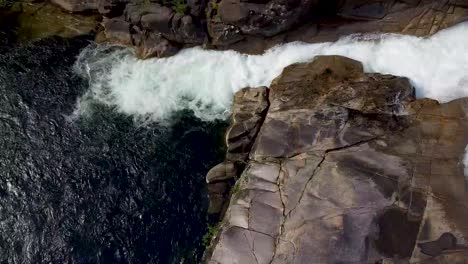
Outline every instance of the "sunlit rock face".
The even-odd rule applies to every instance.
[[[466,188],[463,162],[468,130],[468,99],[460,99],[443,104],[427,99],[416,100],[414,89],[408,79],[390,75],[364,73],[362,63],[340,56],[315,57],[312,62],[286,67],[280,76],[273,81],[269,89],[269,109],[251,150],[248,163],[236,186],[219,232],[206,256],[206,263],[244,263],[461,263],[467,260],[468,217]]]

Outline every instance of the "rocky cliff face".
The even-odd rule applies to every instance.
[[[468,259],[468,195],[463,166],[464,151],[468,141],[468,99],[460,99],[443,105],[428,99],[415,100],[414,89],[406,78],[387,75],[364,73],[361,63],[344,57],[316,57],[311,63],[291,65],[266,89],[243,90],[236,96],[233,124],[228,136],[228,146],[232,145],[233,131],[243,131],[235,134],[255,135],[248,158],[244,159],[245,167],[232,191],[232,197],[218,233],[206,255],[206,264],[298,263],[466,263]],[[241,99],[250,91],[256,94],[268,94],[268,109],[256,112],[264,116],[240,126],[236,114],[243,104],[248,108],[253,107]],[[261,127],[256,135],[257,125]]]
[[[423,36],[429,35],[462,21],[468,18],[468,1],[464,0],[295,0],[177,0],[170,1],[154,0],[132,1],[128,0],[50,0],[68,11],[77,12],[92,11],[100,13],[104,18],[103,25],[104,31],[99,39],[136,47],[141,58],[155,57],[163,57],[175,54],[180,48],[197,45],[220,49],[233,49],[247,53],[260,53],[274,45],[294,41],[314,42],[333,41],[342,36],[355,33],[378,32],[389,32]]]

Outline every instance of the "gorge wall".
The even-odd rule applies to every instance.
[[[466,185],[463,162],[468,130],[468,102],[466,98],[442,104],[430,99],[415,99],[414,90],[408,79],[389,75],[364,73],[361,63],[344,57],[334,56],[319,56],[309,63],[291,65],[267,88],[242,90],[235,95],[232,124],[227,135],[228,153],[226,161],[208,173],[207,181],[211,183],[212,193],[219,191],[222,182],[236,174],[236,167],[245,167],[232,191],[232,197],[211,248],[206,252],[205,261],[210,264],[253,263],[464,263],[468,260],[468,218]]]
[[[235,93],[231,124],[226,136],[227,153],[225,161],[212,169],[207,175],[211,199],[210,212],[223,216],[203,261],[211,264],[292,263],[466,263],[468,259],[468,234],[467,183],[464,174],[465,147],[468,143],[467,130],[468,99],[464,98],[440,103],[430,99],[417,99],[413,80],[398,76],[366,72],[360,62],[341,56],[317,56],[312,61],[288,66],[268,87],[246,88]],[[251,0],[247,1],[225,0],[174,2],[110,0],[53,0],[52,2],[71,12],[98,12],[104,17],[97,40],[135,47],[140,58],[173,56],[182,48],[196,46],[258,54],[275,45],[296,41],[312,43],[336,40],[345,35],[363,33],[399,33],[424,37],[466,20],[468,13],[468,0],[409,0],[393,1],[363,0],[325,1]],[[158,67],[169,67],[172,62],[185,62],[182,56],[169,60],[146,64],[131,57],[131,65],[139,65],[134,74],[131,70],[117,82],[113,78],[90,88],[109,90],[142,102],[128,92],[148,67],[153,71],[150,80],[160,82]],[[133,107],[129,104],[119,110],[142,115],[154,114],[168,98],[153,95],[161,86],[148,87],[145,82],[145,103],[150,102],[154,108]],[[171,85],[164,88],[177,96],[170,104],[180,107],[176,99],[189,97],[194,100],[186,103],[201,111],[215,104],[186,91],[172,90]],[[107,74],[108,63],[97,62],[106,70],[97,69],[95,77]],[[226,52],[219,65],[229,64],[228,58],[234,55]],[[192,85],[188,90],[198,89],[208,93],[212,90]],[[202,51],[193,49],[184,54],[192,55]],[[114,78],[120,72],[112,71],[109,75]],[[180,69],[176,67],[167,73],[173,74]],[[344,55],[352,55],[355,51],[351,49]],[[129,70],[123,63],[120,70]],[[254,71],[246,71],[244,78]]]
[[[468,1],[462,0],[307,0],[181,0],[169,1],[147,0],[136,1],[124,0],[51,0],[51,2],[71,12],[98,12],[103,16],[102,31],[98,38],[99,41],[108,41],[130,46],[135,46],[140,57],[144,58],[155,57],[164,57],[172,55],[182,48],[200,45],[210,48],[225,49],[232,49],[246,53],[257,54],[276,45],[294,41],[301,41],[311,43],[333,41],[344,35],[373,32],[400,33],[419,36],[426,36],[465,20],[468,14]]]

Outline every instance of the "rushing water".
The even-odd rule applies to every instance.
[[[90,47],[83,51],[77,64],[83,75],[90,78],[90,92],[87,97],[115,107],[120,112],[133,115],[140,118],[157,120],[166,119],[174,112],[183,109],[190,109],[199,117],[206,120],[225,117],[230,106],[233,93],[244,87],[268,86],[274,78],[280,74],[283,68],[290,64],[309,61],[316,55],[343,55],[363,62],[366,71],[385,73],[408,77],[416,87],[418,97],[429,97],[444,102],[468,95],[468,22],[440,32],[429,38],[422,38],[392,34],[359,35],[346,37],[335,43],[322,43],[316,44],[292,43],[276,47],[261,55],[250,56],[231,51],[210,51],[199,48],[186,49],[177,55],[169,58],[138,61],[130,50],[119,50],[111,52],[107,47]]]
[[[77,75],[73,67],[80,50],[90,43],[83,39],[68,40],[50,39],[23,47],[1,49],[0,58],[0,263],[110,263],[196,263],[203,251],[202,236],[206,232],[207,218],[206,214],[207,200],[204,177],[208,169],[223,158],[222,140],[225,124],[221,122],[202,122],[186,111],[173,114],[171,124],[142,123],[127,115],[119,113],[111,106],[88,102],[89,115],[78,117],[73,115],[77,100],[88,90],[88,82]]]
[[[90,45],[86,39],[63,40],[51,39],[20,47],[10,47],[0,41],[0,263],[196,263],[202,252],[201,238],[206,231],[207,218],[206,213],[207,199],[204,178],[207,169],[223,158],[222,135],[226,124],[218,120],[227,116],[233,93],[243,87],[267,85],[288,65],[309,60],[318,55],[343,55],[362,61],[367,71],[387,73],[410,77],[420,97],[430,97],[445,101],[468,95],[468,24],[463,24],[427,38],[392,35],[351,36],[334,43],[309,44],[293,43],[273,48],[262,55],[250,56],[230,51],[208,51],[197,48],[188,49],[171,58],[142,61],[136,59],[131,50],[113,47]]]

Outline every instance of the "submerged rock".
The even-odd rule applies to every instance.
[[[364,73],[360,62],[339,56],[321,56],[308,63],[291,65],[274,81],[269,89],[270,106],[250,153],[247,165],[236,184],[218,235],[212,242],[212,246],[206,253],[206,263],[282,263],[463,263],[468,260],[468,212],[465,205],[468,197],[462,163],[468,134],[468,99],[460,99],[443,105],[428,99],[416,100],[413,88],[408,79],[389,75]]]

